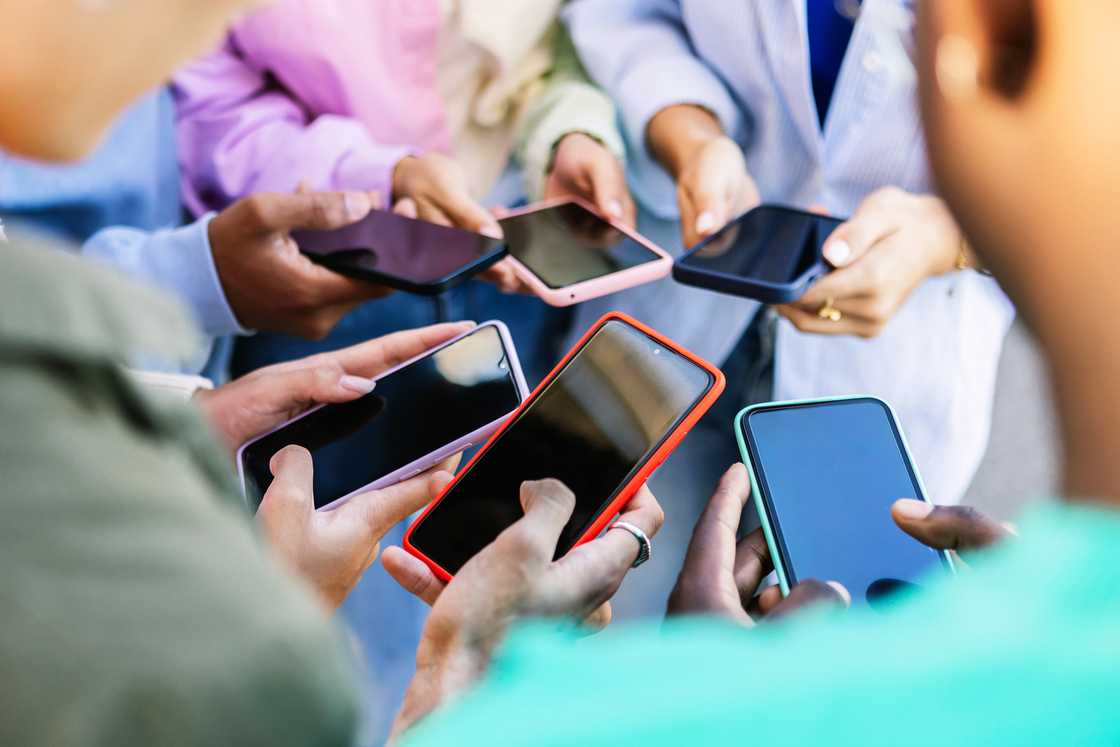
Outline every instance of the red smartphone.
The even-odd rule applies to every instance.
[[[576,508],[558,543],[557,557],[598,536],[718,398],[725,385],[719,369],[633,319],[615,311],[597,322],[408,530],[404,538],[404,549],[425,562],[441,580],[449,580],[463,565],[524,514],[519,501],[520,486],[525,480],[560,479],[577,497]]]

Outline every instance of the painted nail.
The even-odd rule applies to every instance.
[[[361,394],[367,394],[373,390],[375,386],[375,382],[370,379],[362,377],[350,375],[343,375],[340,380],[340,386],[348,390]]]
[[[490,223],[482,226],[479,231],[482,234],[489,237],[497,239],[502,239],[504,236],[502,229],[497,223]]]
[[[827,585],[837,592],[846,606],[851,606],[851,596],[847,589],[843,585],[836,581],[828,581]]]
[[[623,216],[623,207],[620,200],[614,199],[609,202],[607,206],[607,214],[612,217],[619,218]]]
[[[371,202],[368,194],[360,192],[347,192],[344,196],[344,203],[346,215],[350,220],[355,221],[362,219],[371,211]]]
[[[713,231],[716,227],[716,216],[711,211],[707,211],[700,214],[697,219],[695,229],[698,234],[705,235]]]
[[[898,500],[894,505],[894,512],[903,518],[914,520],[922,520],[928,517],[935,508],[932,504],[922,501],[911,499]]]
[[[845,265],[852,256],[852,251],[850,245],[841,239],[828,244],[823,251],[824,256],[832,265],[837,267]]]

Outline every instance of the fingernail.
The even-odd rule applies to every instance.
[[[344,202],[346,215],[350,220],[355,221],[365,217],[371,211],[371,203],[368,194],[360,192],[347,192],[344,196]]]
[[[481,226],[480,233],[486,236],[497,239],[502,239],[504,235],[500,226],[496,223],[492,223]]]
[[[848,590],[840,583],[836,581],[828,581],[826,585],[836,591],[843,601],[846,607],[850,607],[851,603],[851,596]]]
[[[934,508],[932,504],[922,501],[910,499],[898,500],[894,505],[894,512],[904,518],[914,520],[922,520],[928,517],[932,512]]]
[[[1011,522],[1003,522],[1002,526],[1010,535],[1015,536],[1019,536],[1019,532],[1017,527],[1015,523]]]
[[[375,382],[370,379],[362,377],[350,375],[343,375],[340,380],[340,386],[348,390],[361,394],[367,394],[373,390],[375,386]]]
[[[834,266],[842,266],[847,263],[852,255],[852,250],[848,243],[840,239],[829,244],[823,250],[824,257]]]
[[[623,215],[623,207],[621,201],[616,199],[610,201],[607,206],[607,214],[613,217],[618,218]]]
[[[716,217],[712,212],[707,211],[700,214],[697,219],[695,229],[698,234],[706,234],[714,230],[716,226]]]

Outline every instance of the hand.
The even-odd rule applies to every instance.
[[[894,503],[891,509],[892,517],[897,525],[905,532],[924,544],[934,549],[951,551],[959,558],[958,554],[986,549],[1017,534],[1012,525],[996,522],[973,508],[964,506],[936,506],[927,502],[910,499],[902,499]]]
[[[453,458],[436,470],[387,488],[358,495],[332,511],[316,512],[313,491],[313,467],[310,453],[301,447],[289,446],[276,454],[269,465],[275,478],[265,494],[257,514],[257,521],[271,548],[285,565],[311,585],[327,608],[332,611],[339,606],[376,558],[381,538],[394,526],[433,500],[451,480],[458,457]]]
[[[636,222],[636,209],[628,189],[623,166],[610,150],[593,138],[585,134],[576,132],[565,135],[557,145],[551,169],[546,178],[544,192],[545,199],[575,196],[593,205],[604,215],[632,227]]]
[[[436,152],[418,156],[408,156],[396,164],[392,178],[394,211],[400,214],[440,225],[453,226],[500,239],[504,236],[495,217],[472,197],[466,176],[457,162]],[[502,261],[480,274],[480,277],[494,283],[504,292],[513,293],[521,286],[510,263]]]
[[[824,244],[823,251],[826,259],[836,269],[811,287],[800,300],[790,305],[778,307],[778,311],[804,333],[853,335],[868,338],[878,335],[918,285],[927,278],[955,271],[962,244],[962,234],[944,203],[936,197],[911,194],[896,188],[884,188],[870,195],[849,220],[837,228]],[[821,318],[818,312],[828,302],[843,316],[837,321]]]
[[[755,598],[759,584],[774,569],[762,529],[755,530],[741,541],[736,541],[737,529],[750,492],[749,479],[744,465],[736,464],[725,473],[695,528],[679,578],[669,600],[668,611],[669,616],[706,614],[724,617],[746,626],[755,625],[755,617],[780,618],[808,606],[823,603],[846,607],[850,604],[850,594],[837,582],[804,581],[792,589],[789,596],[783,599],[778,587],[771,587]]]
[[[197,392],[194,400],[232,453],[252,437],[269,430],[296,416],[317,404],[351,401],[373,390],[373,383],[370,379],[469,330],[474,322],[438,325],[392,334],[341,350],[262,368],[214,390]]]
[[[554,561],[557,542],[575,507],[575,496],[556,480],[523,483],[520,497],[526,516],[500,534],[492,544],[469,561],[443,590],[433,584],[428,575],[403,571],[399,552],[385,558],[386,568],[407,587],[434,603],[417,650],[417,672],[393,729],[396,735],[448,698],[464,689],[483,673],[496,646],[515,619],[530,616],[564,617],[578,621],[600,607],[614,594],[637,557],[639,546],[634,537],[622,529],[611,530]],[[652,494],[644,486],[619,517],[641,528],[651,538],[659,531],[664,514]]]
[[[666,168],[676,182],[683,241],[686,249],[694,246],[726,225],[731,219],[761,203],[758,188],[748,172],[742,150],[736,142],[725,134],[719,121],[707,110],[694,105],[675,105],[662,110],[652,118],[647,128],[647,140],[651,151]]]
[[[256,330],[292,334],[314,339],[325,337],[343,316],[360,303],[389,294],[392,289],[340,275],[312,261],[300,252],[289,232],[296,229],[332,230],[346,226],[364,218],[377,203],[370,194],[362,192],[287,195],[277,194],[260,194],[241,200],[216,216],[209,225],[209,238],[218,275],[230,307],[241,325]]]

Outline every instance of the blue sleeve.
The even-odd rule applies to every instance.
[[[209,240],[208,228],[213,215],[207,215],[194,223],[181,228],[151,232],[128,228],[111,228],[103,230],[87,241],[82,250],[85,256],[110,264],[132,276],[174,293],[188,306],[204,333],[212,337],[250,333],[239,324],[227,300],[215,266]]]
[[[663,109],[676,104],[696,104],[709,110],[717,117],[728,135],[738,140],[744,121],[743,111],[721,79],[696,52],[691,43],[679,0],[573,0],[565,10],[564,17],[581,58],[590,76],[612,96],[618,105],[634,166],[635,190],[647,207],[664,216],[676,216],[675,189],[666,174],[647,151],[645,134],[650,120]]]

